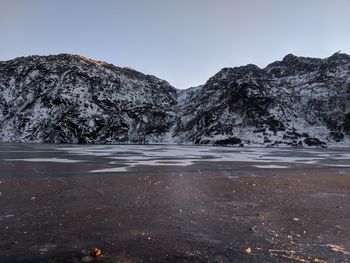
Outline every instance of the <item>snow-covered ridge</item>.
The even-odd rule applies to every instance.
[[[350,145],[350,55],[337,53],[325,59],[299,57],[289,54],[281,61],[274,62],[262,69],[254,65],[223,69],[212,77],[203,85],[185,90],[177,90],[167,82],[150,75],[146,75],[129,68],[123,68],[77,55],[64,54],[51,56],[39,56],[23,57],[0,63],[0,141],[9,142],[86,143],[171,143],[269,145]]]

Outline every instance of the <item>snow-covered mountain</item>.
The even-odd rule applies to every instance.
[[[350,145],[349,137],[350,133],[350,56],[345,54],[337,53],[330,57],[325,59],[299,57],[289,54],[281,61],[274,62],[262,70],[254,65],[232,68],[225,68],[209,79],[205,85],[184,91],[181,95],[182,110],[178,115],[175,133],[182,141],[192,141],[196,143],[237,144],[253,144],[276,145],[286,144],[293,145],[324,145],[328,143],[346,144]]]
[[[337,53],[325,59],[298,57],[289,54],[281,61],[274,62],[263,69],[253,65],[223,69],[211,78],[203,85],[185,90],[176,90],[165,81],[127,68],[122,68],[76,55],[38,56],[20,58],[0,63],[0,141],[71,143],[165,143],[171,142],[204,144],[263,145],[315,145],[338,144],[350,145],[350,55]]]
[[[146,75],[128,68],[120,68],[103,62],[91,60],[80,56],[63,54],[55,56],[35,56],[15,59],[10,61],[0,63],[0,141],[63,143],[105,143],[128,142],[140,143],[149,142],[160,142],[165,133],[174,122],[173,106],[176,102],[177,91],[166,82],[153,76]]]

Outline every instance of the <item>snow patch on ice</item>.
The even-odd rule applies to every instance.
[[[284,169],[289,168],[289,166],[273,165],[253,165],[254,167],[264,169]]]
[[[98,173],[117,172],[124,172],[129,170],[129,168],[140,168],[150,166],[188,166],[194,164],[190,161],[173,161],[169,162],[155,161],[149,160],[151,161],[140,161],[128,164],[128,166],[120,167],[116,167],[103,169],[93,170],[89,172],[92,173]]]
[[[23,162],[46,162],[63,163],[77,163],[82,162],[84,161],[68,159],[52,158],[28,158],[26,159],[5,159],[5,161],[12,162],[22,161]]]

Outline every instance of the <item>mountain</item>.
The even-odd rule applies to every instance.
[[[225,68],[209,79],[205,85],[184,91],[182,95],[182,110],[177,117],[175,134],[183,141],[205,144],[237,144],[282,145],[324,145],[328,143],[349,144],[350,126],[350,56],[337,53],[326,59],[307,58],[288,55],[281,61],[274,62],[262,70],[254,65],[232,68]]]
[[[160,142],[173,122],[174,115],[171,109],[176,102],[177,91],[165,81],[149,75],[145,75],[132,69],[118,67],[102,62],[75,55],[62,54],[55,56],[34,56],[16,59],[0,63],[0,141],[60,143],[114,143],[131,142],[135,143]]]
[[[324,146],[329,145],[350,145],[350,55],[337,53],[325,59],[298,57],[290,54],[262,69],[254,65],[223,69],[213,76],[203,85],[185,90],[177,90],[164,80],[126,68],[122,68],[76,55],[36,56],[20,58],[0,63],[0,141],[9,142],[82,143],[180,143],[232,145],[263,145],[267,146],[288,145]]]

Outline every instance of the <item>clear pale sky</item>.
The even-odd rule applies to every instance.
[[[152,74],[168,81],[177,88],[186,88],[202,84],[223,67],[232,67],[252,63],[262,67],[275,60],[280,60],[288,53],[304,56],[319,57],[327,57],[339,50],[350,55],[350,0],[130,0],[0,0],[0,60],[8,60],[19,56],[67,53],[78,54],[99,60],[103,60],[119,66],[128,66],[147,74]]]

